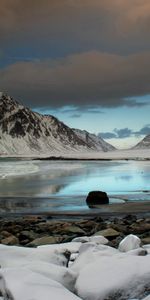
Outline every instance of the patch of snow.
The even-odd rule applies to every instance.
[[[13,269],[4,269],[0,271],[0,274],[4,280],[6,288],[6,290],[4,286],[5,291],[10,295],[10,298],[5,298],[3,299],[25,300],[42,300],[40,299],[48,300],[52,299],[63,300],[75,300],[80,299],[65,288],[59,283],[40,274],[31,271],[25,268],[15,268]]]
[[[85,263],[84,256],[87,256],[87,252],[85,252],[80,263],[80,269],[75,288],[76,288],[77,294],[82,298],[86,300],[92,299],[93,300],[102,300],[107,298],[112,299],[125,299],[134,298],[138,296],[143,292],[144,286],[150,285],[150,260],[148,256],[132,256],[125,254],[120,255],[104,256],[97,256],[97,260],[93,261],[89,258]],[[118,292],[118,297],[114,297]]]
[[[136,236],[131,234],[127,236],[120,242],[119,247],[119,251],[123,252],[127,252],[131,250],[138,249],[140,247],[141,243],[141,240]]]
[[[46,245],[35,248],[29,248],[13,246],[8,246],[0,244],[0,290],[3,296],[2,299],[17,300],[47,300],[51,299],[64,300],[75,300],[79,299],[90,300],[103,300],[107,299],[124,300],[150,300],[148,293],[150,286],[150,252],[149,254],[150,245],[146,245],[140,248],[135,248],[139,242],[137,237],[128,236],[122,241],[124,245],[123,249],[128,250],[127,252],[120,252],[120,250],[101,244],[101,240],[96,239],[92,241],[93,236],[86,239],[79,238],[80,242],[75,241],[70,243]],[[70,251],[71,255],[70,259],[69,268],[67,268],[68,260],[65,255],[66,251]],[[77,296],[71,292],[77,293]],[[128,249],[133,248],[133,250]]]
[[[79,242],[83,243],[88,242],[93,242],[97,244],[108,244],[109,240],[102,236],[92,236],[90,237],[84,236],[82,237],[78,237],[73,239],[72,242]]]

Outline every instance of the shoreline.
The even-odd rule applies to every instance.
[[[139,211],[138,213],[131,211],[128,213],[124,212],[123,214],[113,213],[83,215],[47,215],[43,214],[20,215],[12,216],[12,215],[0,217],[0,244],[13,246],[34,247],[51,244],[56,244],[67,243],[71,241],[75,238],[94,235],[103,236],[108,239],[111,246],[117,247],[121,239],[130,234],[137,235],[141,239],[143,244],[150,244],[150,211],[147,215],[146,210],[144,213]]]
[[[14,213],[0,213],[0,219],[5,218],[15,218],[23,216],[42,216],[46,218],[55,218],[59,219],[64,218],[73,218],[71,217],[78,218],[89,218],[101,216],[105,218],[114,217],[112,216],[119,217],[124,216],[130,214],[134,214],[140,216],[150,216],[150,201],[132,201],[128,202],[120,203],[115,203],[103,205],[97,208],[92,208],[88,210],[72,211],[73,210],[67,211],[51,211],[42,212],[44,211],[35,212],[31,212],[33,211],[26,213],[27,212],[21,213],[22,212]]]
[[[138,160],[145,161],[150,161],[150,149],[138,149],[140,150],[134,149],[135,150],[131,149],[126,150],[119,150],[104,152],[100,151],[98,152],[94,152],[94,151],[82,153],[83,152],[74,152],[60,153],[52,152],[51,154],[47,153],[23,154],[24,153],[16,154],[6,154],[0,153],[0,158],[4,158],[8,159],[10,158],[21,159],[42,160],[71,160],[77,161],[80,160],[94,160],[92,161],[101,160],[108,161],[115,160],[113,161],[120,160],[135,160],[140,161]]]

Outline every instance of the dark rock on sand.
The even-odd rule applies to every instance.
[[[98,205],[107,204],[109,203],[109,199],[107,195],[107,193],[100,191],[93,191],[89,192],[89,193],[86,199],[86,201],[87,205],[91,208]]]

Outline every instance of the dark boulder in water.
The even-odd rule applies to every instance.
[[[95,206],[105,204],[109,204],[109,200],[108,196],[106,192],[98,191],[93,191],[89,192],[89,193],[86,199],[86,201],[87,205],[91,208]]]

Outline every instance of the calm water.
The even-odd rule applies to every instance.
[[[81,210],[90,209],[86,206],[85,199],[89,191],[94,190],[102,190],[107,192],[110,197],[110,203],[135,200],[136,201],[150,200],[150,162],[146,161],[105,161],[107,162],[93,161],[38,161],[7,159],[0,159],[0,213],[11,212],[29,212],[54,211]]]

